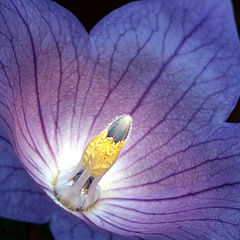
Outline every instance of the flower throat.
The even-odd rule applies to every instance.
[[[73,169],[67,170],[62,172],[57,176],[56,183],[54,186],[54,193],[57,200],[70,210],[77,211],[86,211],[95,204],[100,195],[100,188],[98,184],[101,179],[107,171],[111,168],[118,158],[120,152],[126,143],[128,136],[129,136],[132,124],[132,118],[128,115],[122,115],[115,120],[104,130],[97,136],[90,141],[85,149],[80,161]]]

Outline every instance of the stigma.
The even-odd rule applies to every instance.
[[[101,190],[98,184],[101,179],[108,170],[113,166],[117,159],[129,136],[132,125],[132,118],[128,115],[122,115],[117,118],[104,130],[90,141],[86,147],[78,164],[74,168],[63,171],[56,178],[54,186],[54,192],[55,196],[59,202],[72,211],[85,211],[92,207],[100,196]]]

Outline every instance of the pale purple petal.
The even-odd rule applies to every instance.
[[[85,105],[84,116],[94,117],[89,127],[89,140],[103,127],[105,120],[124,113],[131,114],[133,118],[133,128],[127,149],[121,156],[117,163],[106,175],[101,183],[102,194],[94,212],[86,213],[87,217],[97,225],[125,235],[154,235],[158,238],[169,239],[203,238],[226,239],[226,235],[230,239],[239,239],[239,201],[235,201],[240,197],[239,186],[239,126],[217,125],[228,118],[239,96],[239,44],[234,23],[230,1],[203,1],[199,2],[187,1],[141,1],[126,6],[109,15],[94,28],[90,35],[91,50],[95,55],[97,65]],[[97,94],[100,87],[102,94]],[[88,109],[87,106],[96,106]],[[214,128],[219,128],[215,133]]]
[[[63,240],[61,239],[68,240],[141,240],[141,238],[135,237],[124,237],[95,227],[87,224],[82,221],[79,221],[79,218],[73,216],[67,213],[60,213],[56,215],[55,215],[52,220],[50,226],[51,229],[56,240]]]
[[[94,76],[84,110],[84,115],[89,115],[94,118],[90,128],[90,139],[104,126],[103,119],[110,121],[112,117],[125,113],[130,113],[135,121],[130,144],[136,152],[146,145],[144,140],[158,136],[163,142],[173,135],[185,129],[187,134],[211,123],[218,123],[226,120],[233,109],[238,99],[240,86],[238,77],[240,73],[239,66],[239,45],[230,1],[204,1],[196,2],[184,0],[180,1],[149,1],[134,2],[115,11],[97,24],[90,34],[91,52],[95,57],[97,64]],[[165,137],[159,136],[160,131]],[[86,106],[95,106],[90,108]]]
[[[239,159],[240,153],[240,145],[239,141],[240,127],[236,124],[224,124],[217,127],[208,127],[196,134],[191,139],[191,144],[182,147],[182,149],[174,149],[167,154],[154,157],[154,152],[143,158],[138,160],[138,164],[142,166],[135,174],[128,174],[128,169],[119,172],[119,177],[112,176],[112,181],[109,176],[107,182],[103,181],[102,184],[104,191],[102,197],[97,204],[97,208],[95,212],[89,213],[88,217],[94,222],[100,225],[119,233],[140,235],[145,233],[146,236],[153,235],[159,238],[166,236],[166,239],[187,239],[193,236],[197,239],[239,239],[240,209],[240,203],[239,199],[240,195],[240,163]],[[146,164],[150,157],[158,159],[158,161],[150,167]]]
[[[26,221],[36,223],[45,223],[49,221],[56,210],[56,208],[53,203],[40,188],[37,184],[33,182],[24,169],[20,164],[15,155],[9,142],[4,139],[0,136],[0,216],[17,220]]]
[[[71,165],[76,159],[69,155],[69,150],[73,144],[79,152],[77,161],[81,155],[81,149],[72,136],[78,134],[77,128],[80,118],[74,119],[75,112],[79,112],[80,106],[75,104],[78,95],[86,89],[85,82],[82,78],[82,70],[86,69],[88,51],[86,43],[88,35],[77,19],[71,14],[53,2],[45,0],[41,1],[0,1],[0,40],[1,44],[0,65],[0,76],[1,80],[0,97],[1,119],[6,128],[19,157],[34,180],[42,186],[47,192],[51,192],[51,182],[53,177],[67,164]]]
[[[239,239],[239,205],[240,189],[239,142],[240,126],[232,124],[223,124],[236,104],[240,92],[239,76],[239,44],[234,24],[230,1],[193,1],[187,0],[175,1],[152,0],[135,2],[115,11],[100,22],[91,32],[89,40],[85,31],[78,21],[63,9],[48,1],[4,1],[0,2],[0,26],[5,26],[0,31],[0,77],[1,81],[0,96],[1,122],[6,125],[4,136],[8,133],[21,160],[30,174],[47,192],[51,192],[51,179],[67,166],[74,165],[80,157],[85,145],[119,114],[130,114],[133,118],[133,129],[126,148],[114,166],[104,177],[100,183],[102,194],[92,210],[78,214],[85,220],[106,229],[120,234],[142,238],[171,239]],[[69,237],[68,233],[72,231],[74,239],[80,232],[66,217],[59,217],[63,222],[52,221],[52,228],[56,236],[60,236],[60,226],[65,226],[64,234]],[[79,222],[85,229],[85,234],[89,234],[85,225]]]

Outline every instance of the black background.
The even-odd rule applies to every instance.
[[[91,1],[73,0],[57,0],[58,3],[66,8],[74,14],[82,23],[88,31],[102,18],[113,10],[132,1],[122,0],[114,0],[110,1],[100,0]],[[0,219],[0,240],[54,240],[50,233],[48,224],[43,225],[39,225],[28,223],[24,223],[1,218]],[[234,10],[236,22],[238,27],[238,32],[240,33],[240,0],[231,0],[234,6]],[[228,119],[229,122],[240,122],[240,100],[236,107]],[[219,0],[217,1],[223,1]],[[240,75],[239,78],[240,81]]]

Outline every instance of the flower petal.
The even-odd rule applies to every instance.
[[[102,194],[94,212],[90,212],[86,215],[90,220],[103,227],[110,230],[127,235],[136,235],[149,236],[154,235],[161,239],[165,237],[171,239],[187,239],[192,237],[202,239],[239,239],[240,209],[240,144],[239,140],[240,130],[239,124],[232,124],[226,123],[214,128],[212,126],[198,132],[191,140],[191,144],[180,149],[169,148],[169,153],[164,155],[155,155],[154,152],[142,158],[135,164],[138,172],[128,175],[128,169],[125,170],[125,174],[121,173],[116,177],[112,176],[101,183],[102,189]],[[144,163],[151,160],[156,163],[149,167],[145,166]]]
[[[9,135],[19,157],[31,175],[46,191],[50,191],[52,179],[66,164],[70,165],[78,161],[81,155],[81,149],[73,136],[78,136],[79,115],[75,119],[75,113],[80,111],[76,102],[88,83],[82,79],[82,72],[84,68],[87,72],[87,58],[88,52],[87,45],[88,35],[77,19],[69,12],[53,2],[44,0],[40,1],[13,1],[3,0],[0,4],[0,53],[0,109],[2,122],[6,124]],[[72,145],[76,146],[76,154],[73,153]]]
[[[131,3],[113,12],[98,23],[90,33],[91,53],[95,57],[97,64],[84,111],[85,116],[90,116],[88,123],[93,118],[92,124],[86,126],[89,130],[89,140],[98,133],[99,129],[103,129],[105,122],[110,122],[116,115],[127,114],[132,115],[134,125],[130,142],[132,148],[138,145],[135,149],[139,151],[146,145],[145,138],[160,138],[159,133],[166,136],[160,140],[165,142],[173,135],[184,129],[188,131],[195,131],[211,123],[218,123],[226,120],[236,103],[239,95],[240,86],[238,78],[240,74],[239,63],[239,42],[235,27],[231,5],[229,1],[202,1],[198,2],[186,0],[178,1],[159,1],[150,0]]]
[[[239,164],[237,158],[239,154],[239,127],[234,125],[217,125],[225,120],[235,105],[239,92],[239,44],[234,26],[230,3],[226,1],[165,1],[147,0],[127,5],[111,14],[98,24],[91,33],[89,46],[86,44],[87,35],[80,24],[70,15],[53,3],[45,1],[25,1],[21,2],[5,1],[0,2],[0,24],[6,27],[0,31],[2,53],[0,74],[1,84],[0,93],[2,121],[8,124],[17,142],[15,147],[29,172],[40,185],[47,191],[49,187],[49,177],[64,167],[64,160],[73,159],[73,164],[87,142],[92,137],[117,115],[128,114],[133,115],[134,125],[128,148],[113,168],[106,174],[101,182],[102,198],[98,201],[94,210],[85,213],[87,219],[106,229],[127,235],[154,236],[164,239],[208,238],[221,239],[232,237],[233,240],[240,236],[235,226],[239,223],[239,204],[237,200],[239,196]],[[69,156],[67,143],[74,143],[77,149],[76,156]]]
[[[0,213],[1,217],[11,218],[11,219],[31,222],[38,223],[45,223],[51,219],[52,215],[56,210],[54,205],[42,190],[32,180],[28,175],[23,167],[19,164],[11,147],[9,143],[4,139],[0,136]]]
[[[93,29],[90,35],[92,53],[98,62],[89,95],[86,105],[96,107],[84,109],[84,115],[94,116],[89,129],[89,138],[95,135],[99,129],[103,128],[104,120],[123,114],[131,114],[133,118],[133,128],[127,150],[123,153],[115,166],[108,172],[100,183],[102,191],[102,198],[93,212],[86,213],[87,217],[98,225],[110,230],[127,235],[154,235],[158,238],[186,239],[194,236],[221,239],[228,237],[238,238],[238,230],[234,227],[238,223],[239,202],[231,203],[239,197],[239,163],[237,158],[239,154],[239,146],[233,147],[239,143],[239,127],[221,126],[217,125],[226,119],[235,105],[239,94],[239,62],[240,51],[230,1],[203,1],[199,2],[187,1],[149,1],[132,3],[110,14]],[[101,94],[97,95],[101,83]],[[218,126],[216,133],[211,130]],[[218,201],[215,206],[213,198]],[[219,156],[221,160],[213,160]],[[221,194],[225,200],[220,200]],[[225,150],[228,155],[224,155]]]
[[[52,220],[50,226],[51,230],[53,233],[55,240],[63,240],[61,239],[68,240],[140,240],[140,238],[134,237],[125,237],[114,234],[105,230],[102,230],[98,228],[88,225],[82,221],[79,221],[79,219],[73,216],[66,213],[65,214],[61,213],[63,214],[57,214]]]

